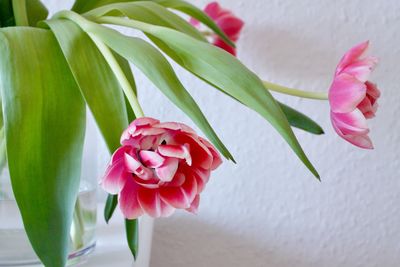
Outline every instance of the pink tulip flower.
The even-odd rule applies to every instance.
[[[196,134],[194,130],[184,124],[172,122],[160,123],[157,119],[142,117],[132,122],[122,135],[121,140],[122,146],[114,153],[101,183],[105,191],[111,194],[119,194],[119,206],[124,216],[129,219],[134,219],[146,213],[154,218],[170,216],[176,209],[185,209],[196,214],[199,205],[200,195],[209,179],[210,172],[218,167],[222,162],[220,155],[210,143]]]
[[[378,62],[377,58],[370,56],[363,56],[369,45],[368,41],[356,46],[349,50],[344,56],[337,67],[335,74],[334,79],[329,91],[329,100],[331,108],[331,120],[334,128],[339,136],[356,146],[367,149],[373,149],[373,145],[371,140],[368,135],[369,131],[367,120],[375,116],[378,106],[377,100],[380,96],[380,92],[375,84],[368,81],[370,74]]]
[[[240,37],[240,33],[244,25],[244,23],[241,19],[237,17],[230,11],[221,7],[218,2],[212,2],[205,7],[204,12],[211,17],[226,35],[234,42],[238,41],[239,37]],[[236,56],[236,49],[225,42],[215,34],[211,34],[211,41],[214,45],[223,49],[235,56]],[[192,18],[190,21],[194,26],[199,26],[200,23],[196,20]]]

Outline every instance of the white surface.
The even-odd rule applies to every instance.
[[[326,136],[318,137],[296,131],[307,153],[322,175],[322,183],[316,182],[274,130],[260,117],[180,70],[178,73],[236,159],[238,164],[225,163],[215,174],[203,195],[199,216],[193,216],[181,211],[171,218],[157,221],[151,267],[213,266],[328,267],[346,266],[357,267],[398,267],[400,260],[400,220],[399,145],[400,122],[397,117],[400,107],[400,67],[398,63],[400,59],[400,2],[396,0],[375,1],[371,0],[220,0],[222,4],[232,9],[246,21],[245,31],[239,44],[239,58],[261,76],[286,85],[321,91],[327,90],[336,64],[345,51],[356,43],[370,39],[373,47],[372,52],[381,58],[381,63],[372,79],[378,82],[383,93],[377,118],[370,121],[371,133],[376,149],[372,152],[357,149],[338,138],[330,127],[328,103],[285,98],[281,99],[305,112],[322,124],[326,132]],[[140,97],[146,114],[165,120],[183,121],[194,125],[145,79],[137,73]],[[53,1],[53,6],[68,6],[71,1]],[[199,6],[205,5],[205,0],[194,1]]]

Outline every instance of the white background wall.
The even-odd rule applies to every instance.
[[[376,150],[363,152],[338,138],[331,128],[327,103],[279,96],[280,99],[305,112],[321,123],[327,133],[319,138],[299,131],[295,132],[309,156],[320,172],[323,183],[317,182],[293,154],[273,128],[255,113],[243,107],[181,71],[178,72],[184,83],[196,99],[223,140],[236,158],[238,165],[227,162],[215,173],[203,195],[199,214],[195,216],[181,211],[171,218],[158,220],[156,224],[151,267],[211,266],[332,267],[342,266],[355,267],[400,267],[400,184],[399,179],[400,123],[397,117],[400,110],[400,53],[400,2],[396,0],[268,0],[220,0],[223,5],[230,8],[246,22],[244,33],[238,45],[240,59],[263,78],[291,86],[318,91],[327,91],[336,64],[344,52],[356,43],[370,39],[373,53],[381,59],[380,65],[373,76],[383,93],[377,118],[369,122]],[[138,76],[140,98],[146,114],[165,120],[181,121],[194,125],[145,79]],[[71,1],[43,1],[53,3],[53,7],[68,7]],[[191,1],[203,7],[207,1]]]

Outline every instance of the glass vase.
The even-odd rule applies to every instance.
[[[70,233],[70,250],[68,266],[70,266],[85,260],[87,255],[94,250],[96,242],[96,236],[97,188],[97,163],[95,158],[97,147],[94,128],[92,123],[88,120],[82,164],[81,179],[78,198],[76,202],[74,215]],[[22,219],[17,204],[13,195],[8,168],[5,159],[0,160],[0,166],[1,170],[0,179],[0,266],[41,266],[40,261],[37,257],[30,244],[24,229]]]

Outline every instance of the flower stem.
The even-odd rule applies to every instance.
[[[92,34],[89,34],[91,38],[94,42],[104,57],[111,68],[118,81],[124,92],[134,112],[136,117],[143,117],[144,113],[141,107],[135,94],[133,89],[130,84],[117,61],[111,51],[99,38]]]
[[[13,8],[15,21],[17,26],[29,26],[29,24],[26,7],[26,1],[24,0],[12,0],[12,4]]]
[[[305,91],[297,89],[287,87],[265,81],[263,81],[264,86],[269,90],[272,91],[288,95],[296,96],[304,98],[319,100],[328,100],[328,94],[325,92],[317,92]]]
[[[79,195],[76,202],[74,213],[73,216],[73,221],[71,227],[71,237],[72,243],[71,241],[74,250],[78,250],[84,247],[84,243],[83,236],[85,232],[85,223],[83,218],[82,209],[80,203]]]

